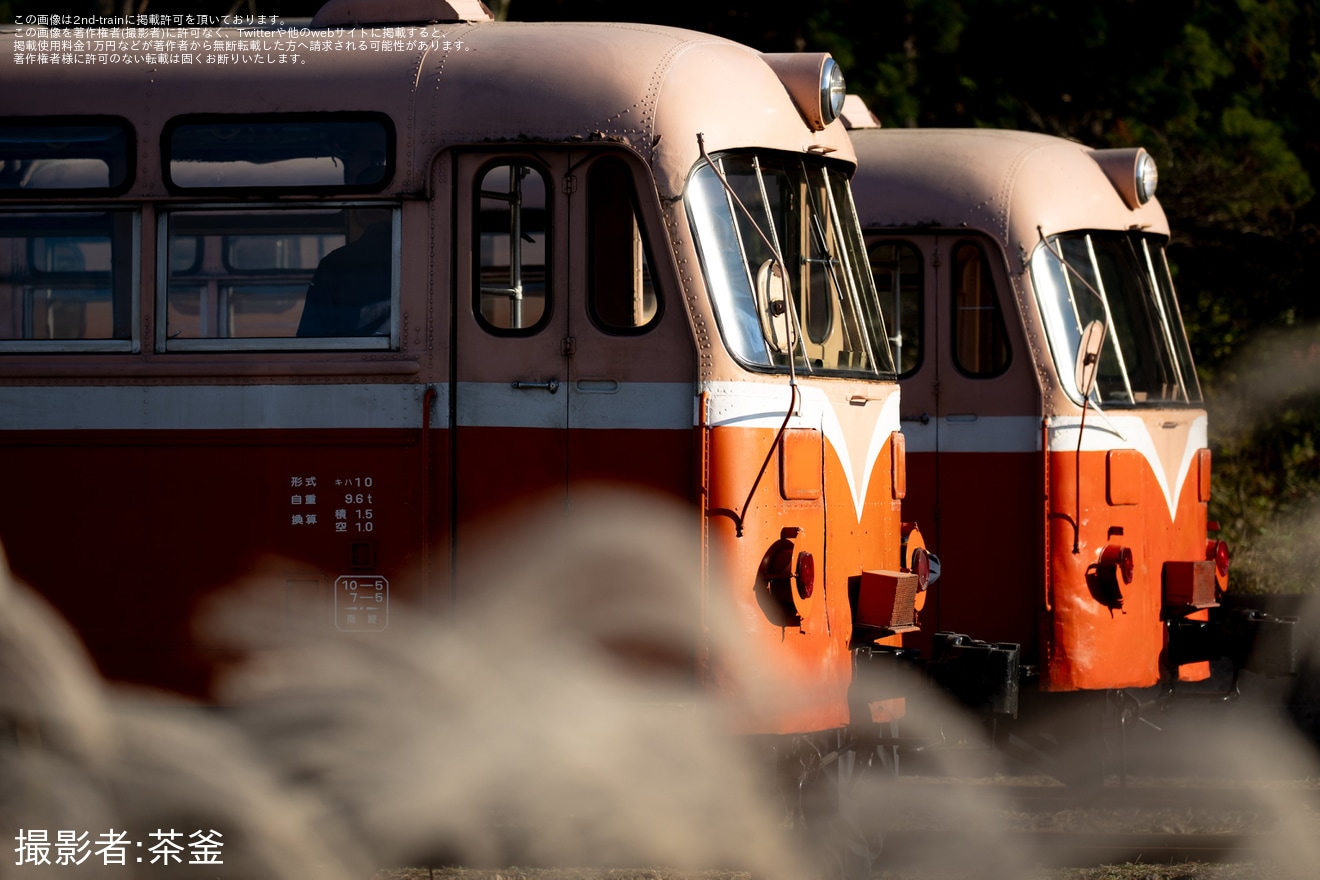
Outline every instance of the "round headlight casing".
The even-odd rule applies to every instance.
[[[827,57],[822,67],[821,74],[821,119],[827,126],[840,116],[846,96],[846,87],[841,68],[832,57]]]
[[[792,101],[811,131],[820,132],[840,118],[846,97],[846,87],[841,69],[828,53],[795,53],[762,53],[761,57],[784,85]]]
[[[1124,203],[1131,210],[1140,209],[1154,199],[1158,176],[1155,160],[1143,147],[1113,148],[1088,151],[1118,192]]]
[[[1140,203],[1144,204],[1154,197],[1158,181],[1158,172],[1156,164],[1152,156],[1143,149],[1138,152],[1136,160],[1135,174],[1137,195]]]

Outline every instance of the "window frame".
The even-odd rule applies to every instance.
[[[594,326],[601,332],[610,336],[627,337],[644,335],[658,326],[665,313],[665,300],[657,274],[649,226],[642,212],[635,170],[623,155],[611,154],[596,157],[586,170],[587,199],[587,237],[586,270],[587,312]],[[649,271],[651,283],[655,298],[655,311],[646,323],[633,326],[616,326],[603,320],[597,307],[595,222],[593,196],[593,173],[605,163],[617,165],[628,181],[628,197],[642,250],[642,258]]]
[[[900,236],[886,235],[882,236],[870,235],[866,239],[868,267],[875,281],[873,253],[877,248],[884,246],[905,246],[915,254],[917,267],[916,278],[915,316],[916,358],[912,367],[905,371],[899,370],[897,375],[900,380],[910,378],[921,370],[925,362],[926,280],[926,253],[919,243],[911,239]],[[886,325],[887,338],[892,347],[895,340],[893,335],[895,328],[887,320]],[[894,360],[896,369],[901,365],[902,347]],[[885,296],[876,282],[877,298],[883,303]]]
[[[166,188],[171,194],[195,197],[220,196],[252,196],[271,198],[283,195],[319,195],[339,198],[384,192],[398,173],[397,136],[392,118],[387,114],[370,111],[314,111],[289,113],[185,114],[170,118],[162,128],[159,141],[160,171]],[[375,123],[381,126],[385,141],[385,161],[384,172],[380,180],[369,184],[331,184],[293,185],[278,183],[267,185],[195,186],[183,185],[176,181],[171,171],[172,159],[172,140],[178,130],[187,126],[228,126],[276,124],[295,125],[317,122],[330,124],[343,123]]]
[[[512,338],[528,338],[538,335],[552,322],[556,306],[555,263],[557,194],[553,185],[555,177],[549,165],[527,154],[493,156],[477,168],[472,178],[472,202],[470,206],[471,248],[468,256],[472,285],[468,299],[474,320],[483,331],[493,336]],[[544,304],[542,314],[534,324],[522,327],[502,327],[489,321],[481,309],[482,284],[481,245],[483,233],[481,222],[482,182],[496,167],[523,165],[539,174],[544,187],[545,203],[543,210],[545,222],[544,235]]]
[[[1101,397],[1099,369],[1089,397],[1090,405],[1125,410],[1204,407],[1205,403],[1167,259],[1168,236],[1137,229],[1120,230],[1086,228],[1052,233],[1037,245],[1027,261],[1028,275],[1059,386],[1073,403],[1083,405],[1082,391],[1075,384],[1071,366],[1081,337],[1081,328],[1074,326],[1078,341],[1059,338],[1069,332],[1060,322],[1067,314],[1047,299],[1042,269],[1053,267],[1065,285],[1074,325],[1081,320],[1074,290],[1099,297],[1106,326],[1100,364],[1112,357],[1128,401],[1115,396]],[[1130,301],[1124,298],[1126,287],[1120,284],[1112,300],[1103,273],[1084,284],[1074,281],[1075,265],[1071,272],[1057,259],[1068,244],[1085,244],[1089,271],[1095,276],[1100,268],[1100,253],[1109,259],[1120,241],[1129,247],[1141,288],[1149,297],[1139,303],[1144,322],[1134,322]],[[1178,380],[1170,386],[1180,389],[1183,399],[1150,398],[1150,383],[1133,384],[1150,367],[1172,370]],[[1121,337],[1135,328],[1150,334],[1145,341],[1154,343],[1155,361],[1134,360],[1130,369],[1125,358],[1141,350],[1135,339]],[[1085,290],[1095,280],[1095,291]],[[1049,290],[1057,298],[1059,290]]]
[[[158,209],[156,221],[156,289],[154,293],[154,350],[158,353],[191,352],[319,351],[398,351],[400,347],[401,321],[400,311],[401,281],[402,203],[397,201],[348,200],[312,202],[217,202],[173,203]],[[391,268],[389,333],[380,335],[325,337],[243,337],[170,339],[168,335],[169,293],[169,245],[172,214],[193,212],[221,213],[266,210],[291,211],[317,209],[369,208],[389,210],[391,217]],[[242,272],[234,272],[235,277],[244,277]]]
[[[876,321],[883,328],[883,318],[875,292],[864,232],[859,222],[849,181],[853,168],[837,159],[789,153],[780,150],[748,148],[718,152],[694,164],[684,185],[683,200],[705,287],[725,352],[744,369],[757,373],[896,383],[887,331],[876,335],[871,331]],[[757,287],[747,255],[747,241],[754,241],[761,250],[785,250],[779,245],[744,230],[746,207],[758,225],[772,208],[761,162],[765,161],[771,175],[781,170],[787,178],[792,164],[803,170],[804,200],[790,210],[798,240],[788,241],[790,255],[803,253],[791,249],[805,246],[806,262],[785,257],[786,269],[794,274],[789,307],[775,316],[787,315],[792,324],[792,354],[773,353],[761,312],[745,308],[739,296],[744,293],[754,302]],[[861,343],[836,354],[863,354],[873,362],[864,368],[828,366],[810,357],[804,339],[817,346],[801,327],[799,301],[806,303],[809,289],[801,267],[826,263],[836,268],[826,271],[827,301],[842,303],[830,324],[832,336],[843,333],[850,319]],[[725,160],[746,161],[755,174],[761,194],[754,207],[736,205],[722,183]],[[711,218],[722,215],[721,205],[732,221],[724,232],[711,225]],[[809,257],[817,246],[834,248],[827,259]],[[812,217],[825,217],[828,224],[814,231],[808,225]],[[820,200],[810,194],[812,185],[823,185]],[[764,234],[778,236],[779,230],[772,225]],[[730,283],[733,278],[746,283],[745,287]]]
[[[141,352],[141,267],[142,211],[137,205],[79,203],[41,206],[25,203],[6,206],[4,214],[48,213],[53,214],[70,213],[87,214],[91,213],[126,214],[130,217],[129,273],[128,290],[130,333],[128,339],[0,339],[0,353],[109,353],[136,354]]]
[[[67,187],[30,189],[18,188],[12,189],[0,188],[0,199],[26,203],[38,200],[87,197],[98,198],[121,196],[130,190],[136,181],[137,164],[137,141],[136,130],[129,120],[121,116],[96,114],[75,116],[61,115],[11,117],[0,123],[0,129],[54,127],[89,127],[101,125],[119,128],[124,134],[126,145],[123,180],[119,184],[112,183],[105,187]]]
[[[983,240],[968,236],[950,236],[947,259],[949,284],[948,289],[949,303],[950,361],[959,374],[974,380],[994,379],[1004,375],[1012,366],[1014,357],[999,280],[990,254],[1000,252],[996,244],[988,248]],[[1004,355],[1003,363],[995,370],[975,372],[962,363],[959,346],[960,332],[956,261],[955,254],[964,246],[974,247],[980,255],[984,274],[992,283],[992,295],[995,307],[994,313],[998,321],[998,329],[1002,336]]]

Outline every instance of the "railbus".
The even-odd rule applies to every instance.
[[[801,697],[745,723],[739,733],[812,740],[821,755],[838,748],[849,728],[889,719],[902,705],[854,690],[854,667],[913,628],[928,576],[919,532],[902,526],[906,463],[894,363],[848,186],[856,159],[838,114],[844,88],[836,63],[824,54],[769,55],[708,35],[648,25],[496,23],[476,0],[359,4],[334,0],[304,30],[207,29],[190,64],[147,49],[115,63],[38,63],[31,27],[3,34],[0,130],[0,443],[8,474],[0,531],[12,568],[70,618],[107,676],[205,696],[217,659],[190,637],[187,622],[203,598],[277,557],[269,591],[321,603],[323,626],[352,638],[385,638],[398,614],[460,614],[476,535],[497,518],[549,496],[564,503],[601,482],[646,490],[686,504],[706,568],[703,589],[726,591],[758,653],[766,680]],[[691,678],[716,689],[720,677],[694,645]]]
[[[849,102],[848,120],[860,167],[853,184],[903,393],[901,419],[909,456],[904,518],[921,524],[932,548],[960,561],[944,567],[908,646],[920,650],[936,680],[986,713],[1016,717],[1019,694],[1054,694],[1055,706],[1075,695],[1102,695],[1121,725],[1167,699],[1184,682],[1206,681],[1212,661],[1227,656],[1234,672],[1249,666],[1272,675],[1296,670],[1292,620],[1219,609],[1229,582],[1230,551],[1207,514],[1212,482],[1207,416],[1165,253],[1171,229],[1156,196],[1157,167],[1145,149],[1092,149],[1064,138],[1006,130],[882,129],[862,104]],[[968,658],[996,656],[1002,675],[990,678],[964,666]]]

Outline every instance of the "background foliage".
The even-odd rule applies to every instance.
[[[1160,164],[1160,197],[1175,233],[1171,254],[1184,316],[1209,406],[1216,481],[1211,513],[1236,551],[1235,575],[1239,589],[1309,590],[1320,567],[1320,377],[1320,207],[1315,196],[1320,174],[1320,12],[1307,0],[901,0],[815,0],[793,7],[742,0],[677,0],[652,5],[601,0],[487,0],[501,17],[523,20],[631,20],[708,30],[766,51],[823,50],[832,52],[847,73],[850,90],[861,94],[886,126],[992,126],[1042,131],[1099,146],[1145,146]],[[234,13],[309,16],[320,0],[0,0],[0,14],[108,12]]]

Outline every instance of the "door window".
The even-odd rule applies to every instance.
[[[641,225],[637,216],[636,197],[631,174],[623,161],[608,157],[592,164],[589,175],[588,248],[589,252],[588,305],[592,319],[605,331],[615,333],[635,333],[647,330],[660,316],[659,304]]]
[[[957,367],[970,376],[989,377],[1001,374],[1009,365],[1010,353],[1004,321],[989,264],[981,247],[970,240],[953,245],[951,263],[953,292],[953,350]]]
[[[923,286],[921,253],[911,242],[890,240],[873,244],[869,251],[870,264],[876,287],[894,361],[901,379],[917,371],[922,361],[923,333]]]
[[[530,335],[540,330],[550,315],[550,299],[548,287],[550,246],[548,216],[550,186],[544,172],[527,164],[501,164],[489,168],[482,174],[476,214],[478,234],[476,238],[474,306],[483,328],[500,335]]]

